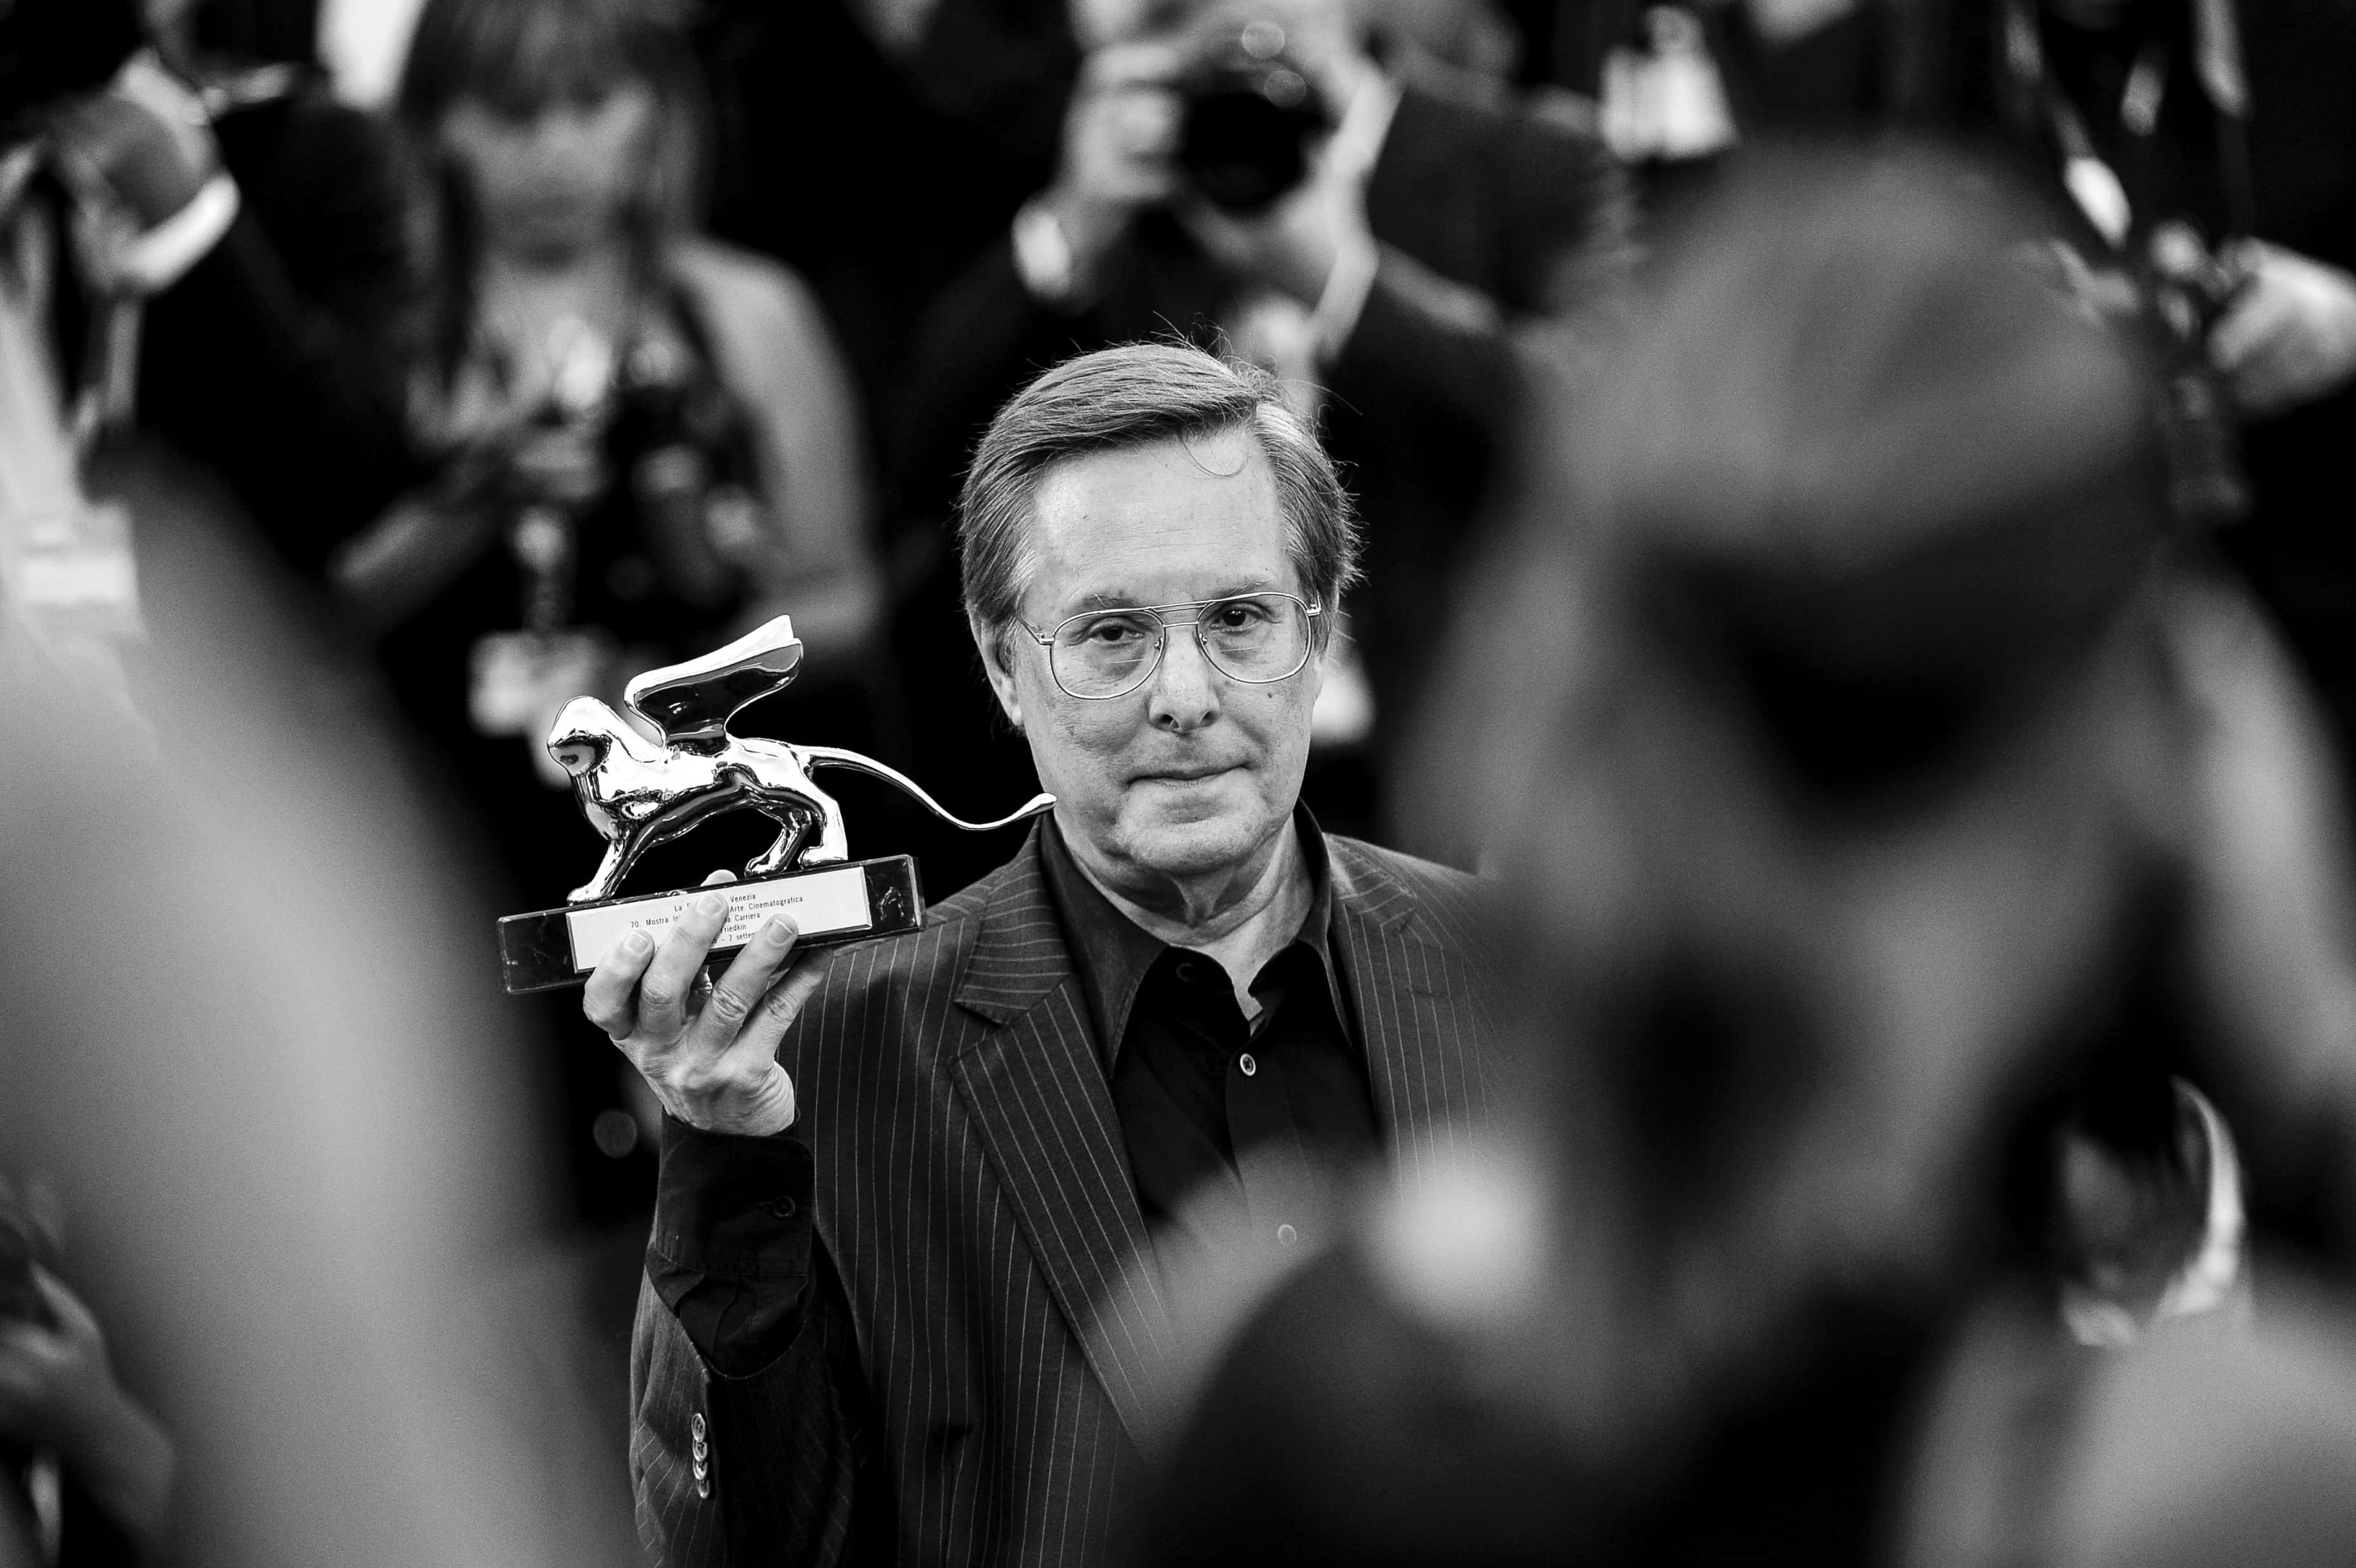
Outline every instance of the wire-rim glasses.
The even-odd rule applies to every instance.
[[[1289,592],[1270,592],[1234,595],[1210,601],[1088,611],[1067,618],[1045,634],[1023,622],[1023,629],[1046,650],[1051,676],[1065,694],[1085,700],[1105,700],[1129,695],[1150,681],[1162,662],[1170,626],[1191,625],[1206,662],[1228,678],[1244,684],[1270,684],[1289,678],[1305,667],[1312,651],[1314,620],[1323,608]],[[1191,619],[1173,613],[1193,612]]]

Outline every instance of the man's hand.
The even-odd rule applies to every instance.
[[[2262,418],[2315,400],[2356,377],[2356,276],[2263,240],[2248,240],[2235,245],[2226,259],[2248,279],[2210,336],[2209,356],[2245,414]]]
[[[1085,60],[1066,118],[1061,163],[1055,182],[1043,199],[1064,229],[1076,273],[1087,274],[1122,240],[1138,212],[1171,198],[1180,181],[1174,163],[1183,110],[1173,86],[1185,63],[1178,48],[1160,41],[1113,44],[1095,51]]]
[[[643,933],[633,933],[597,965],[584,989],[584,1012],[628,1056],[671,1116],[707,1132],[757,1136],[779,1132],[793,1123],[797,1110],[793,1084],[776,1057],[777,1044],[824,975],[821,965],[790,960],[798,933],[790,920],[774,916],[755,934],[698,1007],[691,1006],[710,948],[726,921],[726,901],[708,892],[656,944]]]
[[[132,1534],[152,1546],[161,1536],[175,1463],[171,1445],[155,1421],[115,1381],[99,1321],[60,1280],[37,1264],[34,1277],[57,1324],[55,1328],[22,1321],[0,1324],[0,1439],[53,1448],[99,1504]]]

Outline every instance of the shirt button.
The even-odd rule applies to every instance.
[[[1191,962],[1182,962],[1176,965],[1176,974],[1181,980],[1191,982],[1197,977],[1197,966]]]
[[[1277,1227],[1276,1235],[1279,1243],[1287,1245],[1294,1244],[1298,1239],[1298,1232],[1291,1223],[1283,1223]]]
[[[1255,1059],[1249,1052],[1241,1054],[1238,1066],[1245,1076],[1255,1076],[1257,1071]]]

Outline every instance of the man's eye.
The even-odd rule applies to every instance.
[[[1104,621],[1094,624],[1084,629],[1084,640],[1101,645],[1119,646],[1141,639],[1146,634],[1135,623],[1123,621]]]
[[[1215,627],[1225,630],[1244,630],[1265,624],[1269,618],[1265,607],[1254,602],[1234,602],[1218,606],[1213,613]]]

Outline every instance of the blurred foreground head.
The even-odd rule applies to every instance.
[[[2121,960],[2123,922],[2165,835],[2171,723],[2147,616],[2164,513],[2138,365],[2011,257],[2029,216],[1974,172],[1921,155],[1872,162],[1761,162],[1668,246],[1633,326],[1541,417],[1538,469],[1518,524],[1466,599],[1428,734],[1419,825],[1432,848],[1483,862],[1505,882],[1521,1142],[1543,1175],[1568,1315],[1594,1331],[1568,1370],[1582,1410],[1634,1413],[1747,1350],[1821,1285],[1948,1266],[1991,1115]]]

